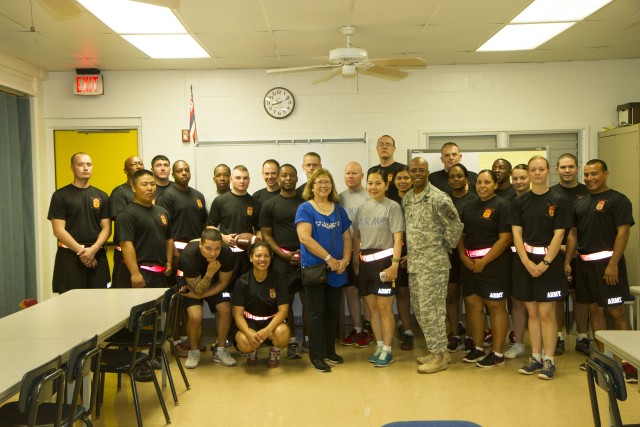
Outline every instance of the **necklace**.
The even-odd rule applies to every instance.
[[[314,202],[320,211],[327,213],[330,213],[332,210],[332,205],[330,202],[327,208],[322,208],[318,202],[314,200]]]

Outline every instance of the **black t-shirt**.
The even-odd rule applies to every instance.
[[[429,174],[429,182],[437,188],[446,193],[451,194],[451,188],[448,182],[448,173],[443,169]],[[468,188],[470,192],[476,193],[476,189],[477,173],[468,170]]]
[[[465,204],[460,214],[460,219],[464,225],[464,229],[463,233],[465,234],[464,245],[466,249],[482,249],[491,247],[499,238],[499,234],[507,232],[511,234],[511,227],[508,223],[508,219],[511,207],[511,203],[497,196],[486,201],[482,201],[477,197]]]
[[[207,218],[205,199],[202,193],[188,186],[188,191],[182,191],[173,185],[164,192],[163,196],[157,199],[156,205],[160,206],[166,209],[169,214],[172,232],[175,241],[186,242],[200,237],[204,228]]]
[[[261,204],[249,194],[241,195],[236,195],[230,191],[218,197],[213,201],[211,207],[207,221],[207,225],[211,225],[219,228],[220,232],[224,234],[243,233],[255,233],[259,228],[259,216]]]
[[[394,163],[384,167],[380,165],[374,166],[368,169],[367,175],[373,169],[381,169],[386,177],[388,183],[388,187],[385,193],[386,197],[394,200],[398,199],[398,192],[397,188],[395,184],[395,175],[407,165],[394,161]]]
[[[286,283],[281,280],[279,275],[274,271],[270,270],[266,278],[263,282],[258,282],[253,275],[253,269],[238,278],[235,283],[232,298],[232,306],[240,306],[253,315],[263,317],[270,316],[276,314],[278,310],[278,306],[290,303]]]
[[[554,191],[561,196],[566,198],[570,206],[573,207],[575,201],[585,196],[591,195],[585,184],[578,183],[578,185],[572,188],[564,187],[560,184],[556,184],[549,188]],[[566,230],[562,243],[563,245],[567,245],[566,244],[567,237],[569,233],[569,230]]]
[[[299,196],[288,198],[279,195],[265,202],[261,208],[259,224],[260,228],[265,227],[272,228],[272,234],[274,239],[279,246],[292,251],[299,249],[300,243],[294,224],[297,210],[300,204],[304,203],[304,200]]]
[[[612,189],[596,194],[590,194],[575,201],[573,212],[574,216],[574,224],[577,228],[577,248],[580,253],[588,254],[596,252],[613,250],[614,244],[619,226],[635,224],[632,214],[632,204],[626,196]]]
[[[471,201],[477,200],[479,196],[469,191],[462,197],[457,197],[452,194],[449,194],[456,209],[459,215],[460,215],[465,205]]]
[[[209,262],[201,254],[199,246],[200,240],[189,242],[181,253],[180,262],[180,269],[184,274],[184,278],[191,278],[204,277],[208,268]],[[218,273],[223,272],[231,272],[235,267],[235,258],[228,246],[222,244],[221,250],[217,258],[221,265],[220,268],[213,277],[211,283],[218,281]]]
[[[166,240],[171,239],[172,235],[167,211],[162,207],[154,205],[147,207],[137,203],[131,203],[120,213],[116,219],[115,226],[116,232],[120,237],[120,241],[132,241],[136,254],[137,261],[139,265],[159,265],[163,266],[167,263],[166,250]]]
[[[109,202],[111,218],[115,221],[118,215],[123,211],[125,207],[132,203],[134,199],[134,194],[132,188],[128,183],[124,183],[113,189],[109,198]],[[118,234],[118,230],[116,227],[114,231],[113,241],[117,243],[120,239]]]
[[[110,218],[109,199],[106,193],[92,186],[85,188],[80,188],[70,184],[53,193],[47,218],[50,220],[55,219],[65,220],[65,229],[78,243],[85,244],[93,244],[97,239],[102,229],[100,224],[101,220]]]
[[[303,197],[303,193],[306,186],[306,183],[301,184],[296,190],[296,194],[301,197]]]
[[[495,190],[495,194],[500,197],[506,199],[511,199],[516,196],[515,195],[515,188],[511,185],[505,189],[497,189]]]
[[[157,201],[166,191],[168,189],[173,186],[173,182],[170,181],[166,186],[156,185],[156,190],[155,197]]]
[[[509,220],[510,225],[522,226],[523,230],[523,241],[532,246],[541,247],[549,246],[553,237],[554,230],[561,229],[566,229],[571,227],[571,207],[565,198],[552,191],[548,190],[543,195],[538,195],[530,191],[514,199],[513,206]]]
[[[270,193],[266,187],[262,189],[255,192],[255,193],[251,196],[263,205],[268,200],[280,194],[279,190],[271,192]]]

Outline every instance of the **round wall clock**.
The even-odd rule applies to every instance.
[[[266,93],[263,103],[265,111],[272,117],[278,119],[282,119],[288,117],[293,111],[295,107],[295,100],[293,94],[288,90],[282,87],[275,87]]]

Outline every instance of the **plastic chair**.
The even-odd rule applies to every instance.
[[[0,426],[26,426],[30,427],[45,424],[57,426],[61,426],[64,400],[65,374],[61,368],[61,357],[60,356],[26,373],[23,377],[18,401],[8,403],[0,408]],[[52,399],[55,394],[56,399],[54,403],[45,406],[45,402]]]
[[[179,404],[174,382],[169,363],[169,359],[165,348],[164,343],[168,342],[172,353],[175,359],[187,389],[191,388],[177,350],[172,339],[177,322],[178,316],[180,296],[175,286],[167,290],[164,295],[161,306],[161,327],[156,336],[156,345],[158,346],[162,361],[162,386],[166,387],[165,373],[167,374],[175,405]],[[115,346],[124,347],[131,346],[134,337],[130,331],[125,329],[118,332],[107,339],[108,346]],[[140,338],[140,346],[146,348],[151,347],[153,336],[150,330],[142,330]]]
[[[103,348],[100,366],[101,373],[99,397],[96,414],[99,418],[104,395],[105,373],[127,374],[130,378],[138,426],[143,426],[134,371],[142,366],[148,369],[155,387],[167,424],[171,422],[157,378],[154,371],[149,362],[155,357],[156,347],[156,340],[152,340],[149,349],[149,354],[140,352],[140,343],[142,328],[151,327],[151,336],[157,336],[157,309],[153,307],[149,308],[151,302],[132,307],[128,327],[129,332],[133,333],[133,340],[131,344],[131,349],[124,348],[120,349]]]
[[[597,396],[595,386],[596,384],[607,393],[609,402],[609,409],[612,425],[619,427],[626,426],[635,427],[639,427],[640,424],[623,424],[621,418],[617,400],[624,401],[627,399],[627,395],[623,372],[621,364],[609,356],[601,352],[594,348],[591,348],[591,358],[586,360],[586,368],[594,425],[598,427],[602,426],[600,417]]]
[[[66,372],[67,384],[67,403],[62,411],[66,413],[66,425],[63,418],[63,425],[73,426],[75,421],[80,420],[87,426],[92,427],[92,422],[89,418],[95,406],[99,381],[101,350],[97,343],[97,335],[90,339],[78,345],[71,350]],[[88,378],[91,372],[94,372],[91,381],[89,403],[87,407],[84,405],[88,402],[79,403],[80,394],[84,378]]]

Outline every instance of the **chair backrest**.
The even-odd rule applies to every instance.
[[[591,360],[603,369],[598,371],[598,374],[596,378],[596,384],[605,390],[605,387],[613,387],[613,390],[617,399],[624,402],[627,398],[627,394],[623,371],[621,364],[613,358],[592,347]],[[603,372],[605,372],[610,376],[610,381],[607,381],[606,376]]]
[[[157,308],[153,307],[138,313],[133,322],[136,328],[132,332],[134,333],[133,348],[131,353],[132,355],[131,365],[133,367],[136,356],[136,354],[139,350],[139,342],[141,330],[144,328],[151,327],[152,335],[153,337],[157,336],[157,315],[158,313]],[[149,358],[153,359],[155,356],[157,341],[152,339],[152,344],[149,350]]]
[[[28,426],[35,425],[39,404],[50,401],[55,394],[57,406],[54,425],[59,427],[62,414],[62,407],[64,403],[64,385],[65,374],[61,368],[61,357],[59,356],[52,360],[28,372],[23,376],[18,404],[18,411],[24,414],[28,414]]]
[[[101,349],[97,343],[98,335],[78,345],[71,350],[70,356],[67,367],[67,385],[73,383],[73,390],[70,403],[74,410],[78,404],[84,376],[89,375],[93,370],[93,375],[91,385],[90,401],[88,407],[85,406],[85,415],[91,414],[95,405],[99,381],[99,366],[101,353]],[[76,410],[69,411],[68,425],[72,426],[75,420]],[[83,406],[88,403],[84,402]]]
[[[173,292],[170,297],[167,307],[166,315],[163,333],[163,342],[169,337],[173,337],[177,323],[179,307],[181,296],[173,287]]]
[[[130,310],[129,320],[128,323],[127,328],[131,333],[135,332],[136,326],[136,321],[138,320],[140,313],[145,311],[156,306],[156,301],[149,301],[132,307]]]

